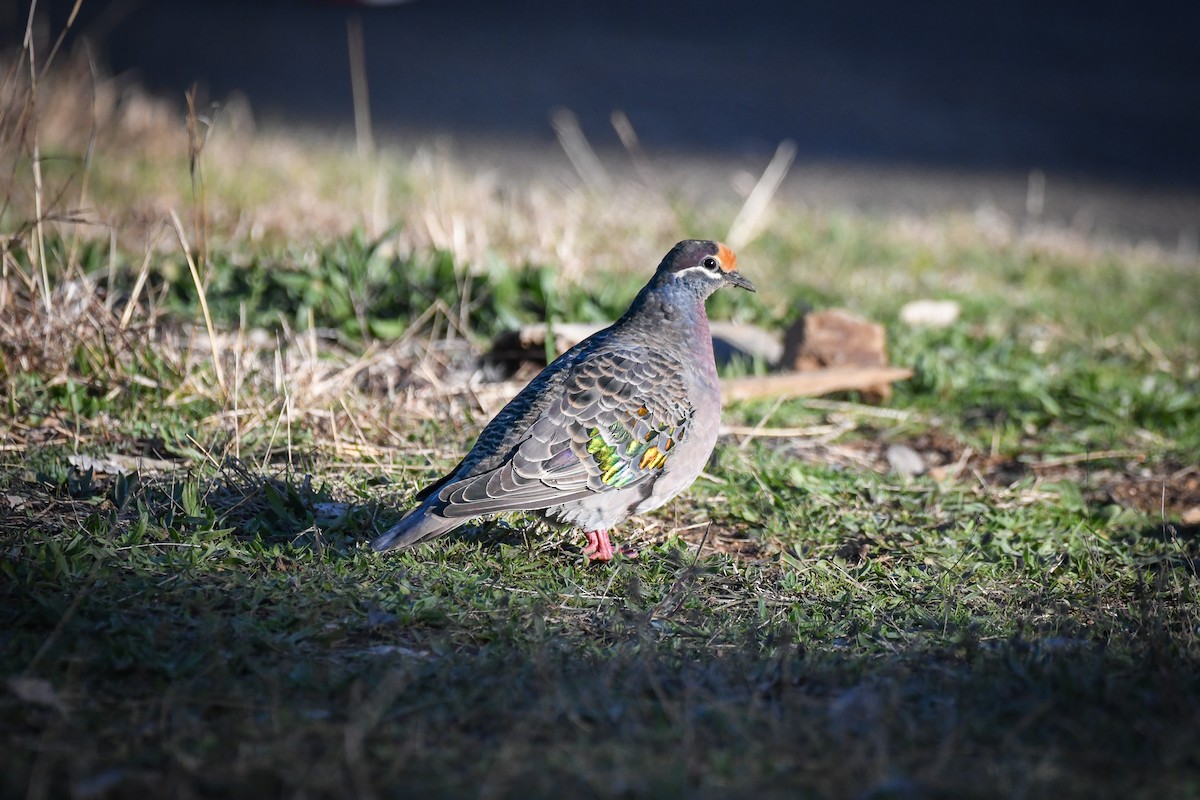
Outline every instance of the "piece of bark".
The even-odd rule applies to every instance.
[[[785,332],[781,367],[801,371],[846,367],[884,367],[888,364],[885,327],[841,309],[829,309],[806,314]],[[877,401],[891,397],[891,387],[887,382],[874,386],[864,386],[859,389]]]

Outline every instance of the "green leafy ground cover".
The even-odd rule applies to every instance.
[[[728,407],[725,421],[762,434],[726,436],[690,493],[618,533],[640,552],[602,567],[584,563],[578,538],[515,517],[474,526],[425,548],[378,557],[364,543],[401,513],[413,489],[450,467],[496,406],[478,359],[492,333],[515,322],[597,320],[619,313],[675,238],[722,235],[738,207],[668,199],[632,220],[596,193],[533,187],[520,198],[422,165],[421,154],[385,153],[368,167],[334,145],[263,132],[205,152],[202,193],[166,121],[149,133],[118,132],[88,165],[75,138],[44,133],[78,169],[59,167],[66,197],[91,175],[87,207],[101,210],[114,237],[82,235],[76,221],[31,224],[28,137],[4,139],[15,183],[0,219],[3,242],[0,449],[0,785],[5,796],[1156,797],[1200,796],[1200,614],[1197,597],[1200,419],[1196,264],[1085,242],[1058,248],[1016,233],[998,241],[970,218],[899,224],[780,205],[740,256],[741,269],[768,292],[717,295],[710,314],[780,328],[806,307],[845,306],[888,325],[892,360],[916,370],[883,409],[857,399],[761,401]],[[342,224],[343,189],[366,175],[385,181],[386,224]],[[945,330],[910,329],[897,319],[903,302],[930,296],[959,300],[963,317]],[[914,478],[888,469],[889,446],[911,446],[932,469]],[[490,245],[441,239],[432,221],[454,218]],[[180,209],[200,289],[189,266],[161,207]],[[538,230],[578,244],[549,256]],[[218,373],[199,300],[204,295],[222,368]],[[292,191],[288,214],[261,211]]]

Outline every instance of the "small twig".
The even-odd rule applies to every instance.
[[[765,428],[767,422],[779,409],[787,398],[784,394],[776,397],[770,408],[762,415],[756,424],[743,434],[742,440],[739,444],[739,450],[745,450],[754,438],[756,432]]]
[[[196,447],[213,466],[216,470],[221,470],[221,464],[213,455],[210,449],[206,448],[195,439],[191,434],[187,434],[186,437],[189,442]]]
[[[830,368],[800,372],[727,379],[721,381],[721,393],[723,402],[750,400],[765,397],[789,396],[794,397],[826,394],[839,391],[863,390],[911,377],[913,373],[910,369],[893,367],[849,367],[845,368]]]
[[[709,521],[702,536],[702,538],[689,569],[694,569],[699,559],[710,533],[712,525],[712,521]]]
[[[806,398],[804,404],[807,408],[888,419],[899,421],[906,421],[914,416],[913,412],[905,410],[886,408],[844,401],[810,398]]]
[[[1130,450],[1119,449],[1075,454],[1034,462],[1029,465],[1034,469],[1044,469],[1102,460],[1115,459],[1135,459],[1142,460],[1146,458],[1145,454]]]
[[[794,427],[772,428],[766,427],[726,425],[721,427],[720,431],[721,435],[725,435],[746,437],[743,443],[747,443],[756,438],[806,438],[825,437],[831,434],[840,434],[852,429],[843,424],[826,424],[806,427]]]

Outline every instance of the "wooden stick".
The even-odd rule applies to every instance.
[[[891,367],[863,367],[859,368],[833,368],[721,380],[722,402],[740,401],[777,396],[817,396],[839,391],[866,390],[911,377],[913,373],[911,369]]]

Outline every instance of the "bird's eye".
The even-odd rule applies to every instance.
[[[710,257],[706,257],[702,263],[705,268],[712,270],[718,270],[720,267],[720,263],[716,258]]]

